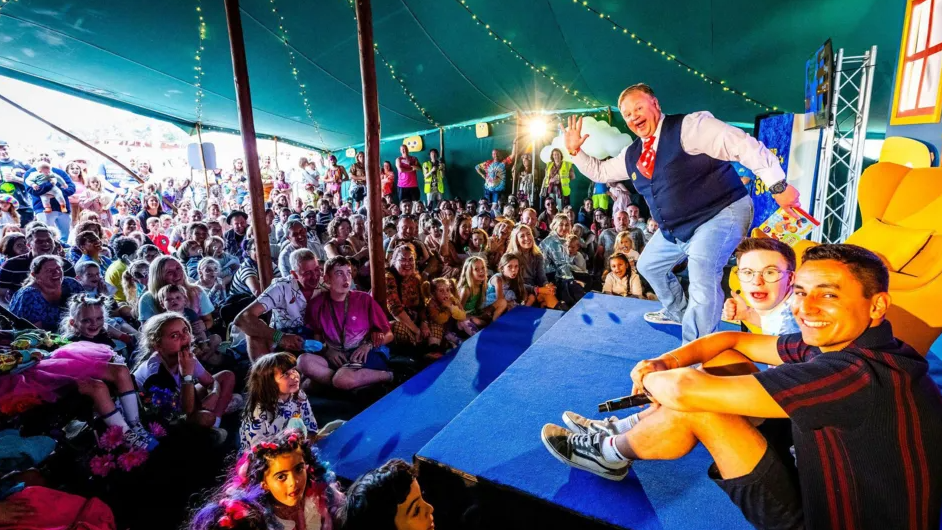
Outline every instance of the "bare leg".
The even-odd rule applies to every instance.
[[[343,390],[350,390],[378,383],[392,381],[393,377],[392,372],[364,368],[358,369],[354,369],[346,367],[341,367],[335,374],[333,378],[333,385],[337,388]]]
[[[102,379],[113,384],[120,395],[130,391],[134,391],[134,385],[129,371],[126,365],[115,363],[110,363],[108,370],[103,376]]]
[[[320,355],[308,353],[304,353],[298,357],[298,361],[297,365],[301,373],[316,383],[325,386],[331,386],[335,372],[329,366],[326,359]]]
[[[213,413],[217,418],[223,415],[232,399],[233,392],[235,384],[235,374],[228,370],[219,372],[213,376],[215,383],[215,388],[202,402],[204,409],[211,409]],[[209,401],[213,398],[213,402]]]
[[[103,381],[94,379],[89,379],[75,383],[80,394],[90,397],[93,403],[93,408],[98,415],[103,417],[108,415],[115,411],[115,404],[111,398],[109,390],[107,386]]]
[[[503,314],[507,310],[508,304],[506,299],[497,299],[494,303],[495,310],[493,320],[495,320]]]
[[[254,337],[247,337],[247,349],[250,360],[255,361],[262,356],[268,353],[271,353],[273,349],[272,343],[266,339]]]

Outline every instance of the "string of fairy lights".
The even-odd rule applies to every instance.
[[[0,0],[0,12],[8,5],[18,1],[19,0]]]
[[[633,31],[614,20],[611,16],[591,6],[587,0],[572,0],[574,4],[580,5],[585,9],[611,25],[614,32],[619,32],[639,46],[649,49],[652,53],[659,55],[672,62],[679,68],[686,68],[687,72],[711,85],[721,85],[723,91],[738,96],[748,103],[768,111],[777,111],[779,107],[769,105],[751,97],[745,92],[734,88],[727,85],[726,81],[711,76],[680,59],[675,55],[656,45],[652,42],[643,38]]]
[[[319,125],[314,116],[308,97],[306,84],[301,80],[299,70],[295,58],[295,54],[289,45],[289,33],[284,24],[285,18],[279,12],[277,7],[276,0],[270,0],[271,8],[272,12],[277,19],[277,23],[280,33],[278,37],[284,45],[288,56],[289,66],[293,77],[298,87],[298,92],[305,110],[305,114],[312,124],[319,139],[322,145],[326,145]]]
[[[202,65],[202,59],[205,49],[204,44],[207,29],[202,10],[201,0],[196,0],[196,10],[198,17],[198,31],[199,37],[198,42],[198,46],[195,52],[195,85],[196,89],[195,98],[195,120],[197,124],[201,124],[202,113],[203,109],[203,97],[204,93],[202,87],[203,70]]]
[[[433,126],[439,127],[440,125],[427,111],[423,106],[419,104],[414,94],[407,86],[401,74],[397,74],[394,66],[381,51],[378,43],[374,41],[374,50],[375,54],[383,63],[386,67],[391,78],[398,83],[406,96],[424,118]],[[349,6],[354,13],[354,20],[356,20],[356,9],[354,4],[354,0],[347,0]]]
[[[455,0],[471,17],[472,20],[485,31],[496,41],[504,46],[509,52],[526,65],[533,71],[538,74],[565,93],[581,101],[591,107],[599,106],[599,103],[583,95],[579,95],[579,90],[555,80],[556,75],[548,72],[548,67],[544,65],[538,65],[528,59],[514,46],[512,42],[500,36],[500,34],[493,29],[490,24],[481,19],[468,5],[468,0]]]

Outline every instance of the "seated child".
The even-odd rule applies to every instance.
[[[581,251],[582,241],[579,235],[575,234],[571,234],[566,237],[568,254],[568,260],[571,269],[574,274],[588,274],[585,257]]]
[[[468,245],[465,249],[464,253],[470,256],[480,257],[486,260],[487,256],[489,238],[486,231],[480,228],[478,228],[473,230]]]
[[[221,343],[221,336],[214,334],[207,335],[205,323],[195,311],[189,307],[187,293],[184,287],[173,284],[165,286],[158,291],[158,302],[164,310],[179,313],[185,317],[190,324],[192,330],[193,348],[198,359],[205,362],[212,367],[217,366],[223,361],[222,354],[218,351]]]
[[[312,438],[318,433],[318,425],[306,396],[300,388],[301,377],[296,365],[295,355],[283,352],[266,354],[255,361],[248,376],[246,405],[240,430],[241,452],[249,451],[255,443],[270,439],[287,428],[290,420],[297,418],[305,425],[308,437]]]
[[[520,304],[530,306],[535,302],[535,295],[527,293],[519,273],[520,265],[519,258],[516,254],[507,252],[501,258],[498,265],[498,272],[491,277],[488,283],[486,304],[490,305],[495,304],[500,298],[506,301],[506,312]]]
[[[461,341],[455,333],[455,328],[460,329],[469,335],[473,335],[473,329],[465,311],[461,308],[457,287],[453,279],[437,278],[423,284],[423,296],[425,297],[431,325],[441,327],[442,332],[438,333],[432,332],[428,343],[434,346],[439,345],[441,340],[436,337],[442,336],[451,348],[460,345]]]
[[[198,281],[198,265],[203,256],[203,250],[200,244],[194,240],[186,240],[181,245],[177,251],[177,258],[184,264],[188,279],[192,282]]]
[[[162,253],[168,253],[169,251],[170,240],[163,232],[163,225],[161,217],[151,217],[147,219],[146,224],[147,235],[154,243]]]
[[[71,342],[84,341],[105,345],[118,352],[129,353],[136,347],[135,330],[126,324],[112,321],[109,317],[106,298],[80,294],[72,297],[69,301],[67,316],[63,319],[60,325],[60,334]]]
[[[56,199],[62,213],[68,212],[67,208],[67,204],[61,189],[58,187],[59,179],[52,171],[51,163],[44,161],[40,161],[37,166],[37,170],[33,172],[26,178],[25,183],[38,191],[42,185],[48,183],[52,186],[50,190],[40,195],[40,199],[45,213],[52,213],[51,200]]]
[[[215,429],[215,441],[220,444],[227,438],[226,430],[218,429],[222,417],[227,411],[232,402],[236,378],[232,371],[220,371],[212,376],[192,353],[190,324],[181,314],[174,312],[164,312],[149,318],[142,327],[138,356],[141,360],[133,372],[134,379],[144,395],[149,397],[169,393],[176,397],[181,406],[173,413],[191,424]]]
[[[621,296],[629,296],[640,297],[643,295],[643,291],[641,279],[632,262],[624,253],[616,252],[610,257],[609,262],[610,271],[606,276],[603,287],[603,293]]]
[[[722,319],[733,321],[737,320],[744,321],[761,328],[763,334],[778,335],[801,332],[791,310],[792,289],[796,264],[796,256],[793,249],[786,244],[777,240],[765,238],[747,238],[742,241],[735,251],[738,265],[737,275],[740,281],[740,291],[734,292],[732,298],[726,300],[723,308]]]
[[[190,530],[268,530],[274,526],[273,515],[260,501],[265,494],[264,490],[236,491],[229,494],[221,493],[213,497],[194,514],[189,526]]]
[[[475,333],[501,315],[507,308],[507,301],[503,298],[499,298],[492,304],[485,304],[487,296],[487,272],[485,259],[475,256],[467,258],[462,268],[458,287],[461,305],[465,311],[474,327],[472,329]]]
[[[339,490],[334,476],[318,458],[307,437],[302,431],[289,429],[281,432],[273,438],[257,444],[241,456],[235,466],[233,476],[223,487],[223,491],[240,491],[245,492],[261,490],[265,492],[260,501],[275,516],[275,522],[267,528],[280,528],[286,530],[328,530],[341,527],[336,517],[340,507],[345,504],[345,497]]]
[[[316,232],[319,237],[323,238],[323,236],[327,231],[328,226],[333,219],[334,213],[331,208],[331,203],[329,199],[325,198],[318,201],[318,210],[315,215],[316,217]]]
[[[434,528],[433,507],[424,500],[417,478],[417,469],[400,459],[395,459],[387,462],[382,466],[361,476],[347,489],[345,502],[338,514],[338,521],[344,530],[373,530],[378,529],[401,530],[426,529]]]

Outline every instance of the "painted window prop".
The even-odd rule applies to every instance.
[[[942,0],[908,0],[906,15],[903,30],[891,119],[891,124],[898,125],[925,123],[938,123],[942,114],[941,89],[942,69]]]

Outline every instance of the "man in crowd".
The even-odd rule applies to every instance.
[[[588,135],[582,136],[581,118],[571,117],[565,133],[566,146],[579,170],[593,181],[606,183],[630,179],[645,199],[661,229],[646,246],[638,263],[638,270],[650,283],[663,306],[661,311],[645,314],[645,320],[657,324],[683,324],[682,339],[687,342],[715,331],[718,325],[723,304],[721,284],[723,268],[753,221],[752,201],[730,161],[737,161],[763,179],[776,201],[789,213],[798,205],[798,191],[787,183],[776,156],[755,139],[738,129],[716,119],[709,112],[664,116],[652,89],[643,83],[626,88],[619,97],[618,106],[629,127],[639,138],[615,157],[602,162],[580,150]],[[691,293],[689,302],[671,269],[687,257]]]
[[[308,232],[303,223],[295,219],[287,222],[287,242],[282,245],[278,260],[278,268],[282,277],[288,277],[292,269],[292,265],[290,261],[290,257],[293,252],[300,249],[309,249],[320,262],[326,261],[326,253],[318,238],[308,238]]]
[[[640,207],[635,204],[630,204],[626,210],[628,214],[628,224],[629,228],[637,228],[643,230],[646,228],[646,221],[640,217]]]
[[[615,213],[614,218],[614,227],[605,229],[599,234],[598,241],[599,244],[596,250],[596,258],[603,266],[607,266],[609,259],[613,253],[616,236],[621,232],[626,231],[630,228],[630,214],[626,211],[620,211]]]
[[[312,338],[312,333],[305,323],[307,306],[310,301],[321,292],[319,287],[323,271],[314,253],[307,248],[290,251],[288,273],[279,278],[274,279],[267,289],[251,304],[236,317],[234,324],[247,335],[248,354],[254,360],[267,353],[271,353],[278,346],[290,351],[302,352],[305,338]],[[264,322],[260,317],[267,312],[272,312],[270,324]]]
[[[429,160],[423,163],[422,166],[424,177],[427,206],[429,210],[434,210],[442,200],[445,189],[445,165],[444,161],[439,159],[439,154],[437,149],[433,148],[429,152]]]
[[[632,371],[633,394],[645,391],[658,406],[620,434],[603,421],[584,420],[570,426],[575,432],[547,424],[541,433],[545,447],[560,461],[614,480],[622,480],[635,460],[682,458],[701,442],[715,460],[708,473],[756,528],[939,528],[942,495],[942,395],[928,374],[928,363],[918,352],[895,338],[886,313],[891,304],[888,270],[876,254],[854,245],[823,245],[807,249],[795,278],[792,312],[802,332],[780,337],[733,332],[711,334],[653,359],[639,362]],[[759,418],[790,418],[791,432],[775,432],[776,419],[759,422]],[[766,371],[758,371],[752,362],[770,365]]]
[[[24,176],[32,167],[28,164],[10,156],[8,143],[0,139],[0,192],[12,195],[16,199],[19,206],[17,210],[21,220],[21,226],[25,227],[34,218],[31,200],[27,202],[27,197]]]
[[[496,149],[492,149],[492,159],[478,164],[475,169],[481,178],[484,179],[484,197],[488,204],[500,201],[500,197],[505,188],[506,181],[507,167],[513,164],[516,156],[517,144],[518,143],[516,137],[513,142],[512,152],[509,156],[503,159],[500,158],[500,150]]]
[[[417,256],[417,266],[420,271],[424,268],[431,256],[427,246],[422,242],[418,236],[418,226],[415,218],[410,215],[404,215],[399,218],[397,225],[397,233],[386,244],[386,258],[387,262],[391,259],[394,249],[403,244],[412,244],[416,250]]]
[[[11,258],[4,262],[0,270],[0,303],[8,304],[14,292],[21,288],[29,275],[29,268],[34,258],[38,256],[55,254],[55,237],[51,228],[41,225],[31,227],[26,236],[29,253]],[[67,259],[61,261],[64,276],[75,277],[74,267]]]
[[[248,225],[248,217],[245,212],[234,210],[226,217],[226,222],[231,228],[225,232],[224,237],[226,245],[226,252],[236,256],[241,256],[242,252],[242,244],[246,236]]]

